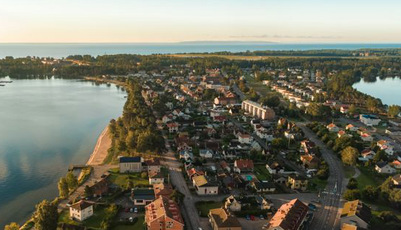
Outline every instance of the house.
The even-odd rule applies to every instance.
[[[375,169],[378,173],[383,174],[391,174],[396,173],[396,170],[390,166],[387,162],[380,162],[375,165]]]
[[[154,158],[150,160],[147,160],[143,163],[145,164],[147,168],[148,174],[155,173],[155,172],[157,173],[161,171],[161,167],[160,160],[158,158]]]
[[[108,193],[109,189],[109,184],[107,179],[106,178],[102,178],[102,179],[91,186],[89,186],[90,189],[94,197],[100,197]]]
[[[194,178],[192,177],[199,176],[203,176],[204,174],[204,172],[200,170],[198,170],[195,168],[191,168],[187,170],[187,174],[189,179],[191,180]]]
[[[170,122],[165,126],[167,126],[169,133],[174,133],[178,132],[179,124],[176,122]]]
[[[391,162],[390,165],[391,166],[396,169],[401,169],[401,161],[397,160],[395,160]]]
[[[355,132],[358,130],[358,127],[357,127],[352,124],[348,124],[346,127],[346,130],[350,131]]]
[[[228,172],[232,171],[231,170],[231,169],[226,161],[222,161],[221,160],[220,165],[222,169],[227,171]]]
[[[315,156],[309,154],[305,154],[300,156],[300,159],[304,167],[304,168],[309,169],[317,169],[319,168],[320,160]]]
[[[289,176],[287,180],[287,187],[288,187],[294,190],[299,190],[304,191],[307,189],[308,185],[308,180],[305,178],[301,176],[294,174],[293,174]]]
[[[254,164],[252,160],[248,159],[238,159],[240,160],[235,160],[234,165],[234,171],[238,173],[251,172],[253,172],[254,168]]]
[[[149,183],[150,185],[157,184],[163,184],[164,182],[164,175],[160,172],[153,172],[147,175],[149,175],[148,181],[149,179]]]
[[[284,135],[287,139],[291,139],[291,140],[295,139],[295,136],[296,134],[290,130],[286,130],[284,133]]]
[[[207,149],[202,149],[200,150],[199,151],[199,156],[203,158],[213,158],[213,150]]]
[[[255,199],[258,206],[260,210],[267,210],[271,209],[274,204],[269,200],[262,196],[255,196]]]
[[[264,106],[261,105],[261,104],[248,100],[244,100],[246,101],[243,101],[241,106],[242,110],[243,110],[251,114],[251,115],[264,120],[270,120],[274,119],[275,115],[275,114],[274,110],[268,107]]]
[[[133,189],[131,193],[131,199],[136,206],[143,206],[151,203],[155,198],[154,190],[153,189],[143,188],[136,188],[138,189]]]
[[[361,139],[366,142],[372,142],[373,140],[373,138],[369,133],[365,132],[361,132],[360,135]]]
[[[256,181],[258,182],[253,181],[252,183],[251,181],[251,187],[255,189],[257,193],[270,193],[275,192],[276,188],[275,184],[271,182],[265,181]]]
[[[340,225],[346,224],[350,224],[358,226],[360,228],[364,229],[368,229],[368,227],[371,217],[371,212],[370,208],[358,200],[353,200],[355,201],[349,201],[345,203],[341,212],[340,221]]]
[[[239,133],[238,136],[238,141],[243,144],[250,144],[253,139],[251,135],[247,134],[245,134]]]
[[[293,199],[287,203],[283,204],[277,211],[270,221],[269,221],[267,229],[270,230],[299,230],[304,222],[309,209],[304,203],[297,199]]]
[[[305,140],[301,141],[301,150],[299,151],[302,151],[307,154],[315,154],[316,144],[313,142],[309,140]]]
[[[224,204],[224,208],[227,210],[232,211],[232,212],[241,211],[241,203],[236,199],[234,195],[230,195],[232,196],[227,197]]]
[[[374,115],[362,114],[361,113],[359,118],[361,122],[367,126],[377,126],[381,121],[381,119]]]
[[[216,183],[208,182],[208,180],[203,175],[201,176],[196,176],[192,178],[193,185],[195,188],[197,194],[200,195],[217,195],[218,193],[218,186]]]
[[[394,149],[393,144],[386,140],[380,140],[377,142],[377,146],[380,147],[381,150],[384,150],[386,154],[392,156],[394,153]]]
[[[173,120],[173,115],[169,114],[170,115],[165,115],[162,117],[162,121],[165,125],[166,124],[171,121]]]
[[[211,222],[212,228],[214,230],[242,230],[241,224],[240,223],[236,217],[232,215],[226,210],[222,208],[217,208],[219,209],[212,209],[210,210],[208,215],[209,219],[210,224]]]
[[[333,123],[330,124],[325,127],[331,132],[338,132],[339,131],[339,127]]]
[[[180,212],[180,209],[176,202],[164,196],[160,196],[159,198],[149,204],[145,206],[145,221],[148,230],[172,229],[173,230],[184,230],[184,222]]]
[[[192,151],[184,150],[183,150],[179,152],[179,157],[180,159],[184,159],[186,161],[192,161],[194,158]]]
[[[84,200],[82,200],[72,204],[69,208],[70,214],[70,218],[74,220],[81,221],[85,220],[92,216],[93,214],[93,204],[88,202]]]
[[[340,138],[344,136],[351,136],[351,135],[346,133],[344,130],[340,130],[340,132],[339,130],[337,134],[338,138]]]
[[[174,191],[171,185],[169,184],[165,184],[162,183],[158,184],[153,184],[153,189],[156,200],[157,199],[161,196],[170,197],[172,195]]]
[[[358,158],[358,160],[365,162],[370,160],[373,159],[376,153],[370,149],[366,149],[364,150],[363,150]]]
[[[214,104],[216,105],[227,106],[225,105],[236,104],[237,102],[237,100],[233,97],[216,97],[214,100]]]
[[[344,114],[348,113],[349,109],[350,108],[346,105],[344,105],[340,107],[340,112]]]
[[[142,165],[143,160],[142,157],[120,157],[119,160],[119,165],[120,173],[140,172],[143,170]]]
[[[269,165],[270,164],[266,164],[266,168],[269,172],[271,174],[279,174],[284,173],[285,170],[283,166],[282,166],[277,162],[276,161],[272,163]]]

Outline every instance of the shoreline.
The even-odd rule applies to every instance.
[[[107,125],[99,136],[93,151],[88,160],[85,164],[89,166],[102,165],[108,153],[108,150],[111,146],[111,139],[109,136],[109,126]]]

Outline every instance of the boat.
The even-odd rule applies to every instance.
[[[0,86],[6,86],[4,84],[0,84]]]
[[[2,83],[12,83],[14,81],[6,81],[2,80],[4,81],[0,81],[0,85]]]

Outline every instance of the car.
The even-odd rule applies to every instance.
[[[317,206],[311,203],[309,203],[308,206],[309,209],[313,211],[315,211],[317,208]]]
[[[134,213],[138,213],[138,208],[135,207],[134,209]]]
[[[261,215],[258,217],[262,220],[265,218],[263,217],[265,216]]]
[[[130,212],[133,213],[134,211],[134,209],[132,208],[130,208]]]
[[[250,216],[248,214],[246,217],[247,220],[250,220]]]
[[[203,230],[200,226],[198,229],[199,230]]]
[[[250,218],[252,221],[255,221],[255,216],[251,215]]]
[[[133,222],[133,217],[129,217],[129,222]]]

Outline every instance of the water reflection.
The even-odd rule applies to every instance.
[[[98,136],[111,119],[118,117],[121,113],[124,102],[125,93],[114,86],[101,85],[94,87],[91,82],[72,80],[48,79],[46,80],[16,80],[0,89],[0,230],[7,223],[14,221],[20,222],[30,216],[35,204],[44,199],[53,199],[57,194],[57,180],[66,173],[69,164],[80,164],[85,163],[92,151]]]

